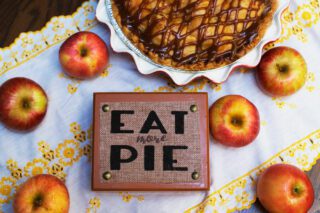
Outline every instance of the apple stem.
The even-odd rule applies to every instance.
[[[24,99],[22,102],[22,106],[24,109],[28,109],[32,106],[30,106],[30,101],[28,99]]]
[[[277,68],[279,71],[279,72],[283,73],[287,73],[289,69],[290,68],[286,65],[282,65],[282,66],[278,64],[276,64]]]
[[[34,199],[33,203],[34,207],[38,208],[39,207],[42,205],[43,201],[42,196],[38,194]]]
[[[231,122],[234,126],[238,126],[238,127],[242,126],[242,122],[243,123],[241,118],[237,117],[233,117],[231,120]]]
[[[86,48],[81,48],[80,53],[81,57],[83,57],[87,56],[88,51],[87,50]]]

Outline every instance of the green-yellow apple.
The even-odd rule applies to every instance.
[[[209,120],[211,133],[214,139],[223,144],[227,146],[237,147],[241,147],[246,145],[254,141],[258,134],[260,129],[260,122],[259,113],[255,105],[245,98],[239,95],[228,95],[219,99],[212,105],[210,109]]]
[[[41,174],[30,178],[18,188],[14,198],[13,204],[13,208],[15,213],[35,213],[39,212],[44,213],[67,213],[69,210],[69,194],[67,189],[65,185],[61,180],[56,177],[52,175]]]
[[[59,53],[59,59],[62,67],[66,74],[72,77],[80,79],[88,79],[96,77],[102,73],[107,66],[108,62],[108,50],[106,45],[104,41],[97,35],[91,32],[82,31],[72,35],[64,42],[60,48]]]
[[[263,91],[272,96],[287,96],[292,94],[299,90],[305,83],[307,75],[307,67],[306,63],[304,59],[300,53],[294,49],[284,46],[280,46],[272,49],[266,52],[263,56],[257,68],[257,73],[256,77],[259,84]]]
[[[298,168],[294,166],[286,164],[277,164],[269,167],[262,173],[258,179],[257,188],[257,196],[259,200],[268,212],[275,213],[307,213],[312,206],[314,199],[314,191],[311,183],[307,175],[302,171]]]
[[[48,100],[45,92],[40,85],[33,81],[29,79],[21,77],[17,77],[9,80],[2,84],[0,88],[0,120],[4,125],[10,129],[21,131],[29,131],[35,128],[43,119],[47,111]]]

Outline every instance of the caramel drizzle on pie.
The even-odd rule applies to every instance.
[[[145,54],[149,51],[155,53],[162,59],[171,59],[176,62],[177,66],[186,65],[190,65],[201,62],[205,64],[212,62],[219,64],[226,61],[233,62],[244,54],[240,52],[253,41],[258,35],[259,23],[268,13],[271,9],[271,4],[270,0],[249,0],[245,1],[241,0],[114,0],[120,12],[122,25],[127,27],[132,32],[137,35],[141,43],[143,43],[145,48]]]

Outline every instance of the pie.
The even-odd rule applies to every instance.
[[[258,44],[264,36],[266,30],[272,21],[273,15],[277,8],[277,0],[111,0],[113,14],[118,24],[127,38],[143,53],[155,62],[162,65],[185,70],[192,70],[197,71],[217,68],[232,63],[244,55]]]

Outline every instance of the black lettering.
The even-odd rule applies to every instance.
[[[120,167],[121,163],[128,163],[133,161],[137,158],[138,154],[136,149],[131,146],[125,145],[112,145],[111,147],[110,162],[111,166],[111,170],[120,170]],[[125,159],[121,159],[121,150],[124,149],[131,151],[131,155],[129,158]]]
[[[186,111],[172,111],[171,114],[175,115],[175,133],[178,134],[184,134],[184,116],[188,114],[188,112]]]
[[[111,113],[111,133],[129,133],[131,134],[135,132],[132,130],[124,130],[120,128],[124,126],[124,123],[121,123],[121,115],[124,114],[134,114],[134,111],[129,111],[113,110]]]
[[[145,146],[144,151],[144,168],[147,172],[148,171],[154,170],[154,156],[155,150],[154,146]]]
[[[166,134],[167,132],[161,122],[155,111],[151,111],[148,116],[141,129],[140,133],[145,133],[145,134],[149,133],[150,129],[158,129],[162,132],[160,133]],[[153,126],[154,121],[156,124],[156,126]]]
[[[166,171],[188,171],[188,168],[186,167],[175,167],[172,165],[177,163],[177,160],[175,159],[173,159],[173,150],[176,149],[188,149],[188,146],[164,146],[163,149],[163,170]]]

